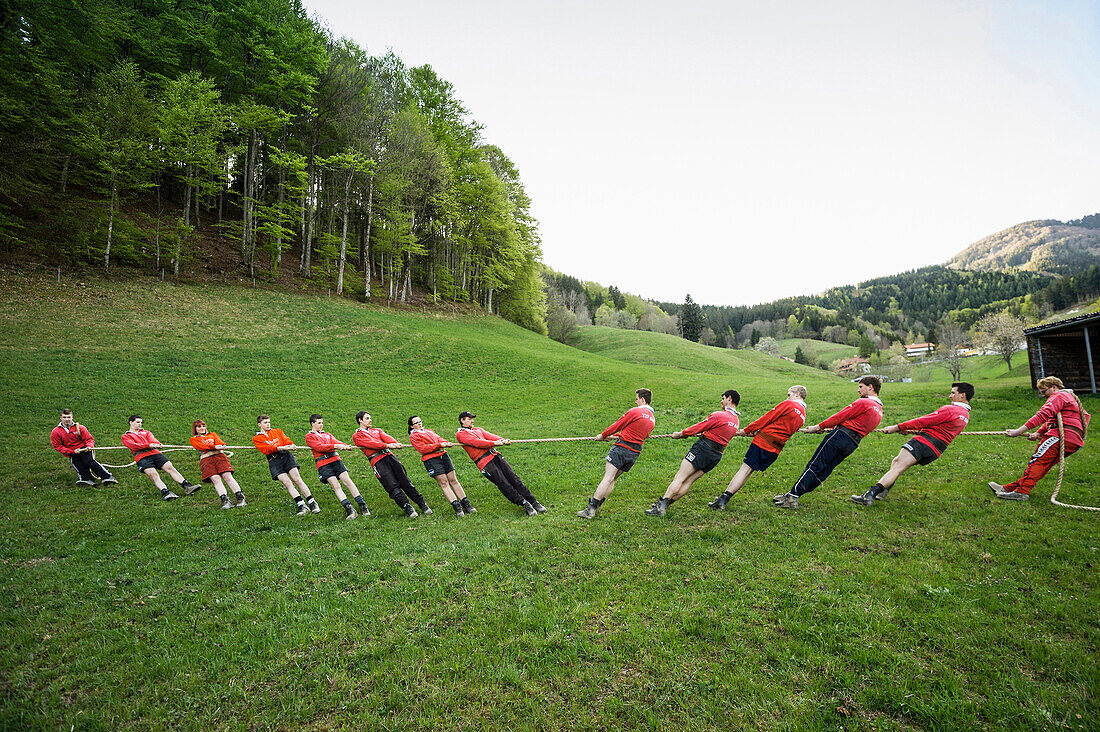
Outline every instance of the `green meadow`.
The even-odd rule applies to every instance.
[[[306,294],[128,279],[62,280],[8,271],[0,275],[0,346],[4,358],[0,429],[0,624],[0,728],[5,729],[969,729],[1100,729],[1100,514],[1051,506],[1052,473],[1025,504],[997,501],[985,483],[1015,479],[1034,446],[1026,440],[962,435],[939,462],[906,473],[886,500],[866,509],[848,501],[882,475],[906,438],[874,434],[797,510],[776,509],[770,499],[794,483],[820,438],[796,434],[772,469],[754,477],[723,513],[705,507],[734,474],[748,441],[734,441],[724,460],[661,520],[642,514],[667,486],[690,442],[653,439],[594,521],[577,518],[603,472],[606,445],[583,441],[513,445],[501,450],[550,512],[530,519],[504,499],[457,448],[450,451],[478,514],[457,519],[409,449],[397,454],[436,512],[412,521],[384,494],[361,454],[343,456],[374,515],[348,522],[304,454],[298,458],[324,512],[301,518],[254,450],[231,456],[249,506],[220,511],[212,487],[168,504],[133,467],[116,470],[120,485],[79,489],[69,462],[48,447],[60,408],[70,406],[102,446],[117,445],[132,412],[164,443],[186,444],[192,420],[201,417],[230,444],[248,445],[260,412],[302,444],[309,413],[322,412],[328,430],[349,441],[360,408],[399,440],[412,413],[443,436],[453,436],[459,410],[475,411],[480,427],[515,439],[594,435],[632,406],[635,387],[653,389],[658,434],[681,429],[713,412],[724,388],[739,389],[743,424],[775,405],[793,382],[808,386],[811,422],[830,416],[857,395],[848,380],[754,352],[720,350],[653,333],[584,328],[575,349],[490,317],[395,310]],[[997,430],[1020,424],[1041,405],[1023,367],[990,366],[966,377],[978,387],[970,430]],[[945,403],[947,378],[884,386],[885,424],[924,414]],[[1092,442],[1067,462],[1062,501],[1100,506],[1100,455]],[[168,454],[191,480],[198,480],[197,454]],[[121,463],[119,452],[99,451],[102,462]]]

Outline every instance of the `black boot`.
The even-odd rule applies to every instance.
[[[656,516],[664,516],[674,499],[662,497],[652,504],[650,508],[645,511],[645,515]]]
[[[425,499],[422,497],[417,503],[423,515],[432,515],[432,509],[428,505]]]
[[[418,514],[411,504],[406,504],[402,507],[406,514],[410,518],[417,518]]]
[[[593,518],[597,515],[598,511],[604,500],[605,499],[597,499],[593,497],[589,501],[587,507],[577,512],[578,516],[589,519]]]
[[[537,513],[541,514],[546,513],[548,509],[544,506],[536,499],[532,501],[532,505],[535,509]]]
[[[528,516],[534,516],[538,514],[538,512],[530,502],[523,500],[520,507],[524,509]]]
[[[455,512],[456,517],[463,517],[466,515],[463,509],[462,504],[460,500],[456,499],[456,500],[451,502]]]
[[[472,514],[477,512],[477,508],[473,507],[468,497],[463,496],[460,500],[463,510],[466,514]]]
[[[725,491],[706,505],[715,510],[724,510],[728,502],[733,494]]]

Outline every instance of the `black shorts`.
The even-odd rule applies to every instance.
[[[339,478],[339,476],[348,471],[342,461],[338,459],[332,462],[319,467],[318,472],[319,478],[322,485],[329,485],[327,481],[331,477]]]
[[[762,472],[772,465],[778,457],[779,453],[766,450],[754,444],[750,444],[743,461],[747,465],[754,471],[758,471]]]
[[[279,451],[269,458],[269,472],[273,480],[278,480],[279,475],[286,473],[287,475],[291,470],[300,467],[293,455],[287,451]]]
[[[455,467],[448,453],[444,453],[443,455],[423,461],[423,464],[429,475],[434,478],[455,471]]]
[[[162,454],[158,453],[146,456],[136,462],[137,469],[142,472],[150,468],[159,469],[170,461]]]
[[[909,451],[917,461],[918,465],[926,465],[936,460],[939,456],[929,445],[913,437],[903,445],[903,449]]]
[[[694,468],[704,473],[709,471],[719,464],[723,453],[716,448],[715,443],[705,438],[697,440],[688,452],[684,459],[691,463]]]
[[[622,472],[628,472],[631,468],[639,456],[639,454],[621,445],[617,444],[611,447],[606,457],[606,461]]]

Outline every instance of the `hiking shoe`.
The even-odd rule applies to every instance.
[[[873,499],[880,501],[884,500],[888,493],[890,492],[891,488],[886,488],[881,491],[873,495]]]
[[[118,479],[113,476],[109,476],[101,481],[104,485],[113,484],[117,484],[119,483]]]
[[[234,503],[230,502],[228,498],[223,498],[221,502],[221,509],[224,510],[234,508]]]
[[[536,500],[532,504],[536,511],[540,514],[546,513],[548,509]]]
[[[404,510],[408,518],[417,518],[418,514],[416,510],[410,505],[405,505]]]
[[[167,492],[163,494],[163,500],[168,501],[175,500],[179,498],[179,496],[171,491],[167,491]]]
[[[86,486],[93,487],[97,484],[92,480],[77,479],[76,485],[81,486]]]
[[[348,509],[346,515],[346,520],[356,519],[358,516],[357,512],[353,509]]]
[[[477,508],[473,507],[468,497],[464,497],[461,499],[459,499],[462,506],[463,510],[466,514],[472,514],[477,512]]]
[[[186,481],[180,485],[184,490],[184,495],[189,496],[195,493],[201,488],[201,484],[193,484]]]
[[[593,506],[591,503],[583,509],[577,512],[578,516],[583,518],[590,519],[594,518],[598,512],[598,506]]]
[[[644,511],[645,515],[663,517],[666,513],[671,502],[669,499],[662,497],[653,503],[649,508]]]
[[[520,506],[524,509],[528,516],[533,516],[538,515],[538,512],[531,503],[524,500]]]
[[[321,510],[319,506],[315,500],[312,499],[307,501],[306,505],[308,506],[310,511],[315,514],[320,514]]]
[[[993,481],[989,481],[988,485],[995,494],[1000,494],[1005,492],[1004,486],[1000,484]]]
[[[798,508],[798,497],[788,492],[774,497],[773,502],[777,507]]]
[[[729,500],[732,496],[728,492],[724,492],[707,504],[711,509],[718,510],[724,510]]]
[[[237,499],[235,507],[246,507],[247,503],[243,494],[241,494]]]
[[[850,498],[853,502],[861,505],[868,506],[872,505],[875,499],[870,490],[864,494],[858,495],[852,495]]]
[[[310,514],[310,509],[303,503],[298,509],[295,515],[298,516],[304,516]]]
[[[1004,491],[997,493],[997,497],[1001,499],[1016,501],[1025,501],[1029,500],[1029,494],[1021,493],[1017,491]]]
[[[428,515],[432,515],[433,511],[426,503],[421,506],[421,513],[426,516]]]

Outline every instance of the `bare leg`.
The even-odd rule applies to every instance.
[[[446,476],[457,499],[461,500],[466,498],[466,495],[462,486],[457,478],[455,471],[450,471]]]
[[[169,475],[174,480],[178,483],[184,483],[186,480],[179,471],[175,468],[171,462],[166,462],[161,469]]]
[[[347,488],[349,493],[355,498],[360,498],[360,493],[350,476],[349,472],[344,472],[339,477],[340,482]]]
[[[686,494],[695,481],[705,473],[696,469],[687,459],[683,460],[679,469],[665,493],[663,497],[675,500]]]
[[[900,475],[913,466],[917,464],[917,460],[911,453],[906,450],[902,449],[892,461],[889,471],[880,478],[879,484],[885,488],[891,488]]]
[[[593,496],[596,499],[601,501],[607,498],[614,489],[615,481],[623,472],[610,463],[607,463],[605,467],[605,474]]]
[[[459,499],[455,492],[451,489],[448,475],[438,475],[434,478],[439,485],[447,501],[452,502]]]
[[[222,478],[223,477],[229,489],[233,490],[236,494],[242,492],[239,485],[231,473],[227,472],[222,474]]]
[[[347,498],[340,485],[340,481],[334,476],[330,476],[326,481],[334,491],[336,497],[341,503],[347,499]]]
[[[284,486],[292,497],[296,499],[300,497],[299,491],[295,488],[290,476],[286,473],[281,473],[278,477],[278,479]],[[301,483],[300,475],[298,478],[299,483]],[[301,488],[305,489],[304,483]],[[308,497],[308,492],[306,494]]]
[[[227,492],[220,475],[216,474],[211,477],[211,481],[219,497],[223,498],[227,498]]]
[[[733,495],[745,484],[754,471],[746,464],[742,463],[738,471],[728,485],[725,492]]]
[[[290,470],[289,474],[290,478],[298,488],[304,498],[308,500],[311,498],[311,493],[305,482],[301,477],[299,469],[295,467]]]
[[[163,492],[167,490],[167,487],[157,472],[155,468],[148,468],[143,471],[152,481],[157,489]]]

